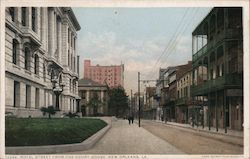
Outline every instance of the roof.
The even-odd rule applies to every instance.
[[[103,85],[90,79],[82,78],[84,79],[80,79],[78,82],[78,86],[89,86],[89,87],[93,86],[102,87],[106,87],[106,85]]]
[[[71,7],[62,7],[63,11],[67,13],[68,13],[69,17],[77,31],[79,31],[81,28],[79,23]]]

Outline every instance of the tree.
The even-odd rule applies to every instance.
[[[44,117],[46,114],[47,112],[49,115],[49,119],[51,119],[51,115],[52,115],[56,114],[56,110],[53,106],[49,106],[47,107],[43,107],[40,109],[43,113]]]
[[[92,108],[93,108],[93,115],[95,115],[96,116],[98,112],[98,107],[102,106],[102,103],[98,96],[96,92],[94,92],[93,96],[89,101],[87,105]]]
[[[109,98],[108,106],[109,114],[111,115],[115,115],[117,117],[123,117],[125,114],[128,108],[128,96],[126,94],[125,90],[121,87],[117,87],[108,90]]]

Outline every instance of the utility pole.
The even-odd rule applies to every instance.
[[[139,128],[140,126],[140,110],[141,112],[140,103],[140,72],[138,72],[138,92],[139,104],[138,102],[139,106],[138,118],[139,122],[138,120],[139,124]]]
[[[132,88],[131,91],[131,99],[130,103],[131,101],[130,107],[130,111],[131,115],[133,115],[133,111],[132,100]]]

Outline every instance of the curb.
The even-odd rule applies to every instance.
[[[107,122],[108,125],[103,128],[93,135],[81,143],[71,144],[56,145],[42,146],[31,146],[13,147],[5,147],[6,154],[48,154],[55,154],[67,152],[81,151],[89,149],[95,145],[106,133],[111,127],[111,122]]]

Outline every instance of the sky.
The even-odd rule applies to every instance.
[[[124,75],[124,87],[128,95],[130,94],[130,90],[132,89],[134,93],[138,91],[138,72],[141,72],[141,80],[156,80],[159,75],[159,68],[165,68],[169,66],[173,66],[187,63],[190,60],[192,60],[192,32],[205,17],[212,8],[180,8],[166,7],[164,8],[72,8],[82,29],[77,34],[78,39],[77,44],[77,52],[80,56],[80,78],[83,78],[83,63],[84,59],[90,59],[93,66],[94,65],[118,65],[123,63],[125,68]],[[155,86],[155,83],[146,83],[148,84],[143,84],[142,89],[146,86]]]

